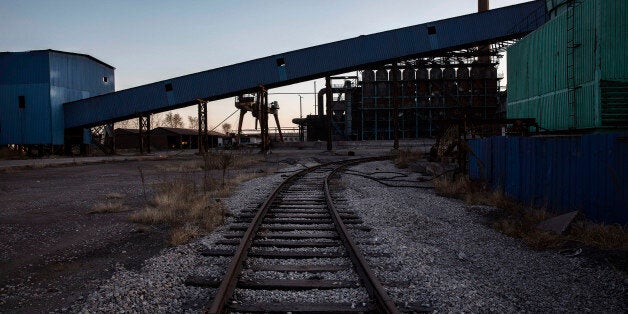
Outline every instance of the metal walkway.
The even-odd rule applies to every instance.
[[[353,38],[275,55],[175,78],[64,104],[65,128],[89,127],[163,111],[190,106],[198,103],[198,99],[212,101],[255,91],[260,84],[268,89],[292,84],[331,75],[335,75],[404,59],[428,56],[444,52],[507,40],[516,39],[536,29],[546,22],[545,1],[532,1],[525,3],[496,9]]]

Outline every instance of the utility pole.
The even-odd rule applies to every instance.
[[[303,96],[299,95],[298,94],[299,98],[300,112],[300,118],[302,118],[302,100]]]

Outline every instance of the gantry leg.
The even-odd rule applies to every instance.
[[[145,152],[150,153],[150,114],[139,115],[139,149],[141,155]]]
[[[208,135],[207,112],[207,102],[199,99],[198,110],[198,144],[199,154],[203,155],[207,152],[208,148]]]
[[[280,124],[278,117],[278,112],[275,110],[273,113],[277,127],[279,134],[280,138],[280,142],[282,142],[283,144],[284,141],[281,129]]]

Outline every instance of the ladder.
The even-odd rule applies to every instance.
[[[575,8],[581,2],[578,0],[570,0],[567,5],[566,20],[567,18],[567,94],[568,106],[570,123],[569,128],[572,129],[577,129],[577,105],[576,92],[577,88],[575,78],[575,49],[582,45],[575,40]]]

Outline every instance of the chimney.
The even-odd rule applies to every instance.
[[[478,0],[478,12],[488,11],[489,9],[489,0]]]
[[[489,0],[478,0],[478,12],[482,12],[490,10],[489,9]],[[478,58],[478,62],[486,64],[486,63],[490,63],[490,57],[488,56],[481,56]],[[480,52],[487,52],[491,49],[490,48],[489,46],[482,46],[478,47]]]

